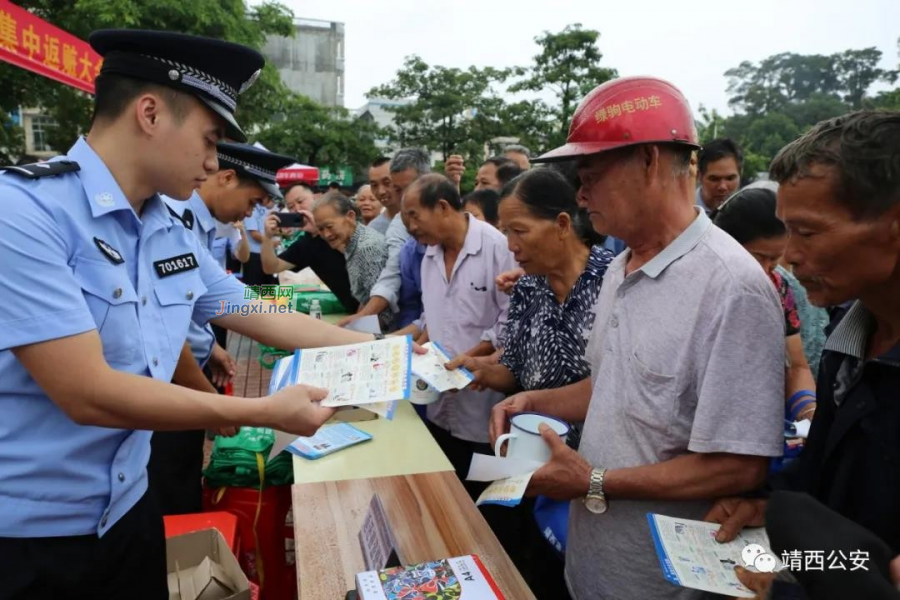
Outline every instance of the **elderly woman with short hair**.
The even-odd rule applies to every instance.
[[[387,243],[383,235],[359,222],[353,205],[349,198],[337,191],[331,191],[317,199],[313,205],[312,212],[321,237],[333,248],[344,254],[352,294],[362,307],[368,302],[372,289],[386,263],[388,255]],[[393,314],[388,310],[378,316],[383,331],[390,329],[393,321]]]

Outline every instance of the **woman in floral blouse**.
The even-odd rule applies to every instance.
[[[489,364],[486,360],[469,366],[475,369],[476,384],[509,393],[525,390],[557,388],[579,381],[590,375],[590,367],[584,355],[594,319],[593,306],[597,298],[606,268],[614,255],[592,241],[601,242],[577,206],[574,189],[561,174],[551,169],[536,169],[514,179],[503,192],[499,206],[500,221],[511,251],[524,273],[513,288],[507,324],[506,344],[498,364]]]
[[[585,350],[594,322],[593,307],[598,297],[606,269],[614,255],[601,246],[602,239],[594,233],[589,222],[577,205],[575,190],[560,173],[549,167],[527,172],[512,180],[502,192],[499,207],[500,223],[516,260],[525,274],[519,278],[512,292],[507,322],[506,345],[498,362],[484,359],[468,359],[465,364],[475,373],[475,384],[510,393],[525,390],[557,388],[582,380],[590,375],[590,366],[585,357]],[[503,533],[497,536],[537,597],[563,600],[568,597],[563,576],[563,563],[542,537],[545,527],[537,528],[531,513],[537,505],[533,499],[527,499],[514,510],[521,523],[519,538],[510,538]],[[559,525],[554,533],[553,545],[562,550],[569,504],[541,498],[536,503],[545,514],[555,514],[553,522]],[[573,424],[566,442],[577,448],[579,424]]]
[[[815,382],[806,358],[800,333],[801,324],[798,314],[794,295],[787,281],[776,268],[783,257],[787,243],[787,233],[783,223],[776,216],[776,195],[773,190],[761,188],[744,188],[732,196],[722,205],[713,217],[714,223],[729,234],[757,259],[772,281],[780,295],[785,316],[785,322],[788,363],[786,374],[786,418],[792,421],[811,419],[816,407]]]

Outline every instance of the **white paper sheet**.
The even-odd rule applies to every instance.
[[[771,558],[765,558],[776,572],[784,566],[770,547],[768,538],[763,528],[744,528],[733,542],[719,543],[715,539],[719,524],[677,518],[656,514],[648,514],[650,529],[664,575],[671,582],[681,586],[721,594],[730,597],[743,597],[752,598],[756,596],[739,582],[734,572],[734,566],[743,566],[751,571],[758,571],[757,565],[764,565],[758,559],[763,554]]]
[[[466,479],[470,481],[495,481],[507,478],[514,477],[534,472],[541,467],[542,463],[536,461],[492,456],[475,453],[472,457],[469,472]]]
[[[274,365],[269,387],[269,395],[285,387],[301,383],[328,389],[330,393],[321,404],[328,407],[358,406],[390,420],[394,415],[397,400],[408,398],[410,383],[410,356],[412,352],[412,342],[410,336],[406,336],[359,344],[297,351],[294,355],[280,359]],[[276,430],[275,441],[268,456],[274,456],[281,452],[299,436]]]
[[[389,338],[379,341],[343,346],[305,350],[301,351],[296,371],[297,381],[313,386],[329,389],[329,394],[321,404],[326,407],[359,406],[408,398],[410,381],[410,356],[412,352],[411,339],[407,336]]]
[[[491,483],[482,493],[476,501],[476,506],[480,506],[484,504],[492,504],[510,507],[516,506],[520,504],[532,476],[534,472],[529,472],[524,474],[513,477],[498,480]]]
[[[472,381],[473,376],[468,370],[461,368],[450,371],[443,366],[452,359],[447,350],[435,342],[428,342],[422,346],[428,350],[428,354],[414,354],[412,358],[412,370],[416,375],[438,391],[443,392],[454,389],[463,389]]]
[[[796,433],[795,437],[807,439],[808,438],[811,425],[811,420],[805,418],[805,420],[793,422]]]
[[[275,429],[274,431],[275,435],[275,439],[272,447],[266,459],[267,461],[272,457],[276,456],[285,449],[299,437],[295,434],[291,434]]]
[[[343,328],[353,331],[364,333],[378,334],[382,333],[379,321],[377,315],[366,315],[347,324]]]

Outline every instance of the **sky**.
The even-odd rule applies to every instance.
[[[900,34],[900,0],[751,0],[739,3],[722,0],[552,0],[548,1],[470,0],[282,0],[298,17],[336,21],[345,23],[345,105],[352,110],[366,103],[365,94],[373,87],[391,80],[407,55],[419,54],[427,63],[459,68],[527,66],[539,49],[533,39],[545,31],[557,32],[573,22],[599,31],[603,65],[616,68],[620,75],[654,75],[671,81],[683,91],[694,109],[700,104],[728,115],[725,71],[747,60],[756,61],[780,52],[831,54],[852,48],[877,47],[883,52],[882,68],[896,68],[899,63],[897,41]]]

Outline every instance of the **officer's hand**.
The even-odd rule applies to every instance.
[[[704,521],[719,523],[721,525],[715,539],[721,543],[729,542],[735,539],[744,527],[758,527],[764,525],[764,517],[767,500],[763,499],[748,499],[735,497],[719,499],[705,516]]]
[[[226,386],[234,377],[236,370],[236,363],[232,357],[218,343],[214,344],[210,358],[208,362],[212,377],[212,381],[215,386],[221,388]]]
[[[495,278],[495,283],[499,291],[507,294],[511,293],[516,283],[525,273],[523,269],[519,268],[504,272]]]
[[[528,392],[522,392],[507,398],[493,407],[489,427],[490,441],[492,448],[496,442],[496,439],[501,435],[509,431],[509,418],[521,412],[528,412],[534,410],[531,402],[531,398]]]
[[[542,423],[538,426],[542,437],[552,451],[551,459],[533,474],[526,491],[526,495],[531,496],[540,494],[558,500],[569,500],[585,496],[589,489],[592,466],[578,452],[567,446],[560,436],[548,425]]]
[[[278,236],[280,229],[280,220],[276,213],[273,212],[268,214],[265,219],[264,234],[266,238],[272,238]]]
[[[303,385],[295,385],[283,389],[268,397],[266,405],[266,419],[269,427],[302,436],[312,436],[329,419],[335,414],[336,409],[323,407],[318,403],[327,396],[327,390],[320,388]]]
[[[444,169],[446,177],[458,186],[465,171],[465,167],[463,157],[459,155],[452,155],[446,160]]]
[[[243,220],[240,219],[232,223],[232,226],[239,230],[242,234],[246,232],[245,226]]]

